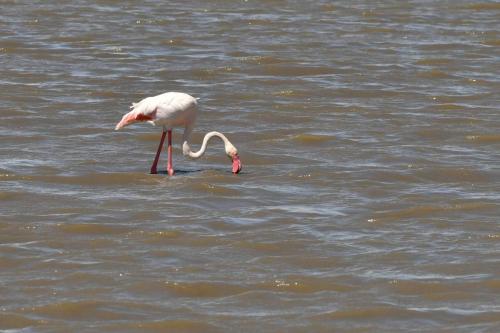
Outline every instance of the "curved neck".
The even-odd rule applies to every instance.
[[[187,137],[184,138],[183,147],[183,154],[188,156],[192,158],[197,158],[201,157],[205,153],[208,143],[208,142],[211,138],[215,136],[218,137],[224,142],[225,148],[229,145],[231,145],[231,144],[227,138],[221,133],[219,132],[213,131],[206,134],[203,140],[202,146],[201,146],[200,150],[196,152],[192,152],[189,146]]]

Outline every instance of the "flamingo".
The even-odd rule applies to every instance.
[[[243,168],[236,147],[222,133],[214,131],[207,133],[204,137],[201,149],[197,152],[192,152],[188,142],[193,129],[197,114],[197,99],[185,93],[175,92],[168,92],[155,96],[146,98],[137,103],[133,103],[130,107],[132,110],[123,116],[120,122],[116,125],[115,130],[118,130],[133,123],[146,121],[154,125],[161,125],[163,129],[160,141],[155,158],[150,170],[151,174],[157,174],[157,166],[161,150],[162,150],[166,134],[168,134],[168,144],[167,151],[168,155],[167,170],[169,176],[175,175],[172,162],[172,128],[182,126],[184,127],[182,150],[184,155],[194,159],[201,157],[205,152],[209,140],[214,136],[220,138],[224,143],[226,155],[232,160],[232,173],[237,174]]]

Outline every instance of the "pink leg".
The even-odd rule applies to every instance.
[[[163,131],[156,155],[152,167],[151,165],[151,169],[150,173],[153,174],[157,174],[157,166],[159,159],[160,153],[162,149],[166,133],[167,132]]]
[[[168,154],[167,171],[169,176],[173,176],[174,174],[174,172],[172,160],[172,130],[168,130],[168,145],[167,150]]]

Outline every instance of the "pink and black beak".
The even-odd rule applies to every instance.
[[[233,174],[237,174],[241,171],[242,167],[242,164],[238,155],[239,154],[234,154],[232,157],[232,170]]]

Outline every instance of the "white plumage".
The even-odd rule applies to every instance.
[[[172,127],[185,126],[188,124],[194,124],[197,112],[197,100],[188,94],[177,92],[168,92],[152,97],[148,97],[137,103],[133,103],[131,107],[133,114],[142,114],[148,116],[152,116],[156,115],[151,122],[155,125],[161,125],[171,129]]]

